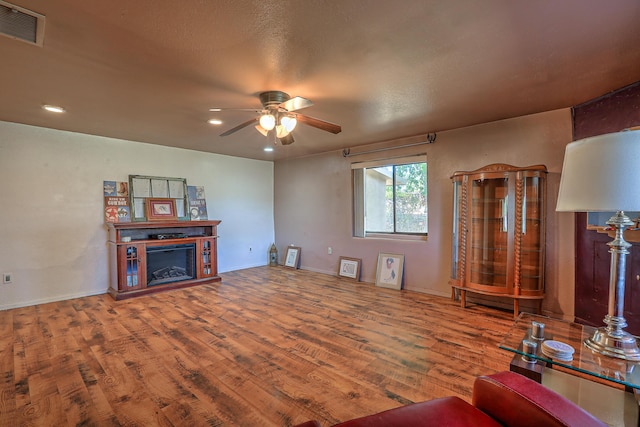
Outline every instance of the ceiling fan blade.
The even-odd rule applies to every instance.
[[[289,145],[295,142],[295,141],[292,134],[287,134],[287,135],[281,138],[279,138],[282,145]]]
[[[243,123],[233,128],[228,130],[220,135],[222,137],[227,136],[254,123],[258,121],[259,117],[256,117]]]
[[[309,107],[315,104],[311,101],[302,97],[297,96],[279,104],[279,108],[283,108],[288,111],[294,111]]]
[[[341,126],[339,125],[308,116],[300,114],[296,114],[296,118],[298,122],[320,129],[329,132],[336,134],[341,132]]]
[[[212,112],[231,111],[238,111],[251,112],[258,113],[263,111],[263,109],[254,109],[256,108],[251,109],[233,108],[210,108],[209,111]]]

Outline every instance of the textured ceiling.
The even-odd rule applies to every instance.
[[[0,36],[0,120],[257,159],[282,159],[460,127],[575,105],[640,80],[640,0],[558,0],[522,1],[494,0],[401,0],[226,0],[15,0],[14,4],[46,16],[44,46],[40,47]],[[335,135],[302,125],[293,132],[296,142],[289,146],[276,146],[272,154],[262,151],[269,141],[250,126],[224,138],[217,135],[253,117],[247,112],[209,113],[211,107],[260,108],[257,94],[266,90],[280,90],[312,100],[315,105],[303,110],[304,114],[342,125],[342,133]],[[43,104],[62,105],[68,110],[63,116],[47,113],[39,107]],[[225,123],[214,127],[206,120],[216,117]]]

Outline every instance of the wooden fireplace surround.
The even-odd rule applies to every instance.
[[[114,299],[119,300],[169,289],[182,288],[201,284],[221,281],[217,269],[217,225],[222,221],[216,220],[191,221],[108,223],[108,236],[110,267],[110,284],[108,292]],[[196,270],[194,279],[185,280],[147,287],[147,278],[146,251],[148,247],[156,247],[195,243],[195,258]],[[160,239],[151,237],[160,234],[184,234],[188,237]]]

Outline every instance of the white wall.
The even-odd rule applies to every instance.
[[[107,231],[103,221],[102,184],[104,180],[126,181],[129,174],[187,178],[188,185],[205,185],[209,218],[222,220],[218,230],[219,272],[268,264],[267,250],[274,240],[273,193],[273,163],[54,130],[4,122],[0,123],[0,273],[13,273],[13,284],[0,284],[0,310],[9,308],[106,292],[108,281]]]
[[[491,163],[504,163],[519,166],[545,164],[549,171],[547,202],[547,246],[546,297],[542,307],[545,312],[572,317],[574,284],[573,214],[554,212],[565,145],[571,141],[571,115],[569,109],[565,109],[438,133],[436,143],[382,154],[387,156],[427,153],[428,184],[429,232],[427,241],[407,241],[388,239],[364,239],[352,237],[352,202],[350,158],[344,158],[340,151],[305,158],[277,161],[275,165],[275,210],[277,245],[280,252],[291,243],[301,247],[301,267],[335,275],[337,271],[339,255],[362,259],[362,281],[375,282],[377,258],[379,252],[405,254],[404,288],[450,297],[451,244],[453,195],[450,177],[455,171],[476,169]],[[365,150],[369,147],[359,147],[352,152]],[[382,155],[378,153],[370,156],[369,160]],[[332,254],[328,255],[328,247],[332,248]]]

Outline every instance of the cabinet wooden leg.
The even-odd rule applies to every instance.
[[[514,318],[517,318],[519,314],[519,300],[518,298],[514,298]]]
[[[466,291],[461,289],[460,292],[461,307],[464,308],[466,308]]]

